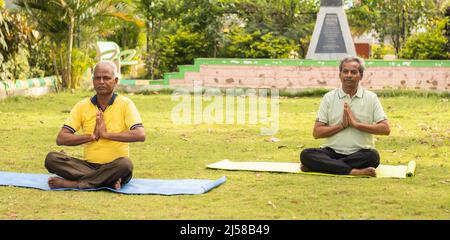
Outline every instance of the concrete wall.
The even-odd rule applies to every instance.
[[[338,66],[281,66],[255,65],[201,64],[198,71],[188,72],[184,72],[184,77],[180,78],[180,74],[176,75],[170,79],[169,83],[171,87],[193,87],[194,85],[208,87],[220,87],[229,88],[233,87],[248,88],[272,88],[287,89],[291,88],[295,89],[310,88],[334,88],[340,86],[340,81],[338,77]],[[368,89],[411,89],[434,90],[446,91],[450,90],[450,67],[439,67],[383,66],[376,66],[366,68],[361,84]]]
[[[19,80],[15,82],[7,81],[0,81],[0,100],[12,96],[38,96],[46,94],[55,91],[55,87],[56,78],[53,76],[49,77],[24,80]]]

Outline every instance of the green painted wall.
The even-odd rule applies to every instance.
[[[338,67],[340,61],[336,60],[326,60],[320,61],[316,60],[294,59],[235,59],[227,58],[223,59],[219,58],[198,58],[194,60],[194,65],[183,65],[179,66],[179,72],[168,73],[164,74],[163,85],[169,85],[170,79],[183,79],[186,72],[198,72],[201,65],[242,65],[249,66],[247,65],[260,66],[292,66],[315,67]],[[375,60],[365,60],[365,64],[366,68],[375,67],[437,67],[450,68],[450,60]]]

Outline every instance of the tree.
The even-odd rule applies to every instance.
[[[446,9],[444,17],[445,15],[445,17],[448,21],[445,27],[444,36],[446,37],[447,41],[447,43],[445,47],[445,51],[449,53],[450,53],[450,2],[449,5]]]
[[[136,2],[136,10],[141,19],[146,22],[146,50],[147,54],[146,63],[149,74],[152,79],[160,75],[156,73],[159,66],[166,65],[162,68],[166,69],[167,64],[161,62],[163,55],[167,52],[165,48],[170,48],[174,46],[167,41],[158,41],[167,36],[173,36],[178,30],[182,28],[184,34],[193,34],[199,36],[190,36],[194,38],[202,36],[206,50],[202,52],[201,56],[206,52],[208,56],[216,57],[222,36],[222,17],[229,0],[197,0],[193,1],[183,0],[142,0]]]
[[[235,0],[234,2],[236,14],[242,19],[245,24],[244,28],[247,32],[251,33],[256,31],[260,31],[264,34],[271,33],[274,37],[282,36],[292,40],[298,45],[297,51],[300,57],[305,57],[308,49],[309,43],[314,27],[319,6],[319,1],[311,0]]]
[[[205,34],[193,32],[185,27],[179,27],[175,33],[166,34],[162,37],[157,40],[157,44],[160,52],[161,65],[160,65],[158,70],[165,72],[173,71],[176,70],[178,65],[192,64],[194,59],[198,57],[206,57],[208,49],[207,47],[208,43],[206,40]]]
[[[181,9],[183,11],[178,13],[181,21],[180,23],[190,29],[191,32],[200,33],[204,35],[208,44],[207,48],[208,56],[217,57],[218,49],[223,33],[223,24],[224,20],[223,17],[230,9],[230,5],[231,1],[223,0],[199,0],[193,1],[185,0],[181,2]]]
[[[175,16],[174,14],[177,10],[175,9],[179,8],[179,2],[175,0],[142,0],[134,2],[135,6],[136,12],[139,16],[145,23],[146,39],[146,53],[145,55],[147,71],[151,79],[154,79],[156,75],[156,72],[160,64],[161,53],[158,48],[157,39],[162,38],[162,32],[163,28],[168,26]]]
[[[16,0],[16,5],[20,6],[24,11],[26,15],[36,23],[36,29],[48,37],[54,46],[53,56],[56,72],[63,76],[61,84],[63,88],[72,87],[72,52],[75,33],[75,29],[86,24],[102,17],[110,15],[110,11],[112,3],[117,1],[85,0]],[[56,61],[58,54],[62,68],[62,74],[59,73]]]
[[[366,33],[371,31],[374,27],[373,22],[372,22],[375,17],[376,19],[375,13],[370,9],[369,5],[362,5],[361,3],[357,3],[359,4],[354,5],[349,9],[346,12],[347,17],[352,36],[353,37],[358,37]]]
[[[427,22],[428,18],[435,15],[435,4],[430,0],[360,0],[360,4],[356,4],[349,10],[350,20],[350,26],[355,25],[367,30],[370,29],[376,32],[380,42],[384,42],[386,37],[390,37],[393,43],[395,50],[397,56],[406,40],[411,34]]]
[[[419,32],[408,38],[405,44],[400,53],[400,57],[410,59],[450,59],[450,54],[445,48],[448,42],[448,39],[444,35],[445,28],[448,23],[448,19],[443,19],[437,19],[433,20],[427,28],[425,32]]]

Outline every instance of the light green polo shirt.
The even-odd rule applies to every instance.
[[[324,123],[328,125],[334,125],[339,124],[342,122],[344,110],[344,104],[346,101],[358,122],[369,124],[374,124],[387,119],[386,115],[376,94],[359,86],[357,92],[352,98],[341,89],[343,88],[338,88],[325,94],[321,102],[316,121]],[[369,149],[374,148],[374,142],[372,134],[358,130],[352,127],[349,127],[328,138],[320,147],[329,147],[333,149],[338,153],[348,155],[356,152],[361,149]]]

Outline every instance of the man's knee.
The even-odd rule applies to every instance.
[[[373,149],[368,149],[366,152],[367,158],[370,162],[370,163],[373,167],[377,167],[380,163],[380,156],[377,150]]]
[[[50,171],[53,169],[54,169],[54,165],[56,164],[56,161],[60,155],[60,153],[56,152],[49,152],[46,157],[45,160],[44,165],[47,170]]]
[[[311,148],[306,148],[308,149],[304,149],[300,154],[300,160],[302,164],[307,165],[313,159],[312,155],[315,153],[315,149]]]
[[[133,170],[133,166],[132,162],[129,158],[125,157],[122,157],[115,160],[114,161],[115,167],[121,171],[126,172],[127,172],[131,173]]]

